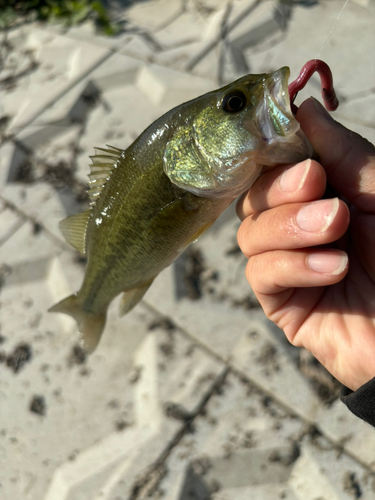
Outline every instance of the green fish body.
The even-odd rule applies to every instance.
[[[249,188],[263,170],[279,164],[301,161],[311,155],[312,150],[291,112],[287,88],[289,68],[283,68],[271,74],[248,75],[227,86],[174,108],[152,124],[124,151],[111,147],[96,150],[96,155],[92,157],[89,194],[92,204],[87,212],[69,217],[60,223],[61,231],[69,243],[86,255],[87,265],[83,284],[79,291],[52,307],[50,311],[68,313],[76,319],[85,349],[90,352],[97,346],[105,324],[107,308],[114,297],[123,292],[120,314],[126,314],[137,304],[160,271],[172,263],[188,245],[197,239],[219,216],[237,196]]]

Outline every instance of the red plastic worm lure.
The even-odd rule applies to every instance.
[[[331,71],[328,65],[320,59],[314,59],[307,62],[302,68],[298,77],[293,82],[289,84],[288,88],[291,105],[293,113],[296,114],[298,108],[294,105],[294,101],[299,91],[303,89],[313,74],[313,73],[318,72],[321,80],[321,93],[325,107],[328,111],[332,111],[336,110],[339,104],[333,85],[333,80]]]

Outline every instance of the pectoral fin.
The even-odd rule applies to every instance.
[[[153,279],[138,287],[127,290],[123,293],[120,305],[119,312],[119,316],[123,316],[129,312],[142,298],[152,283]]]

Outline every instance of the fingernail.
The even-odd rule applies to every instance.
[[[345,253],[339,254],[341,255],[326,253],[318,253],[318,252],[308,256],[307,263],[311,270],[318,273],[336,275],[340,274],[346,269],[348,262],[348,257]]]
[[[280,179],[280,186],[281,190],[288,192],[298,191],[302,186],[304,182],[311,165],[311,160],[309,159],[286,170],[282,175]]]
[[[332,117],[319,101],[314,98],[315,97],[309,97],[312,99],[314,106],[317,111],[322,117],[328,121],[334,121],[334,119]]]
[[[296,221],[298,225],[302,230],[310,232],[323,232],[327,230],[335,216],[338,210],[339,204],[338,197],[333,199],[316,201],[300,209],[296,217]]]

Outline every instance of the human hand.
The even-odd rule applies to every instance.
[[[306,347],[341,383],[354,391],[375,376],[375,148],[368,141],[334,121],[317,101],[309,99],[300,106],[297,116],[302,128],[319,156],[322,165],[313,160],[307,160],[294,166],[282,166],[265,173],[237,203],[237,212],[242,222],[238,232],[238,240],[241,250],[249,259],[246,271],[247,278],[267,316],[281,328],[293,345]],[[348,205],[340,199],[320,200],[325,190],[327,180],[347,201]]]

